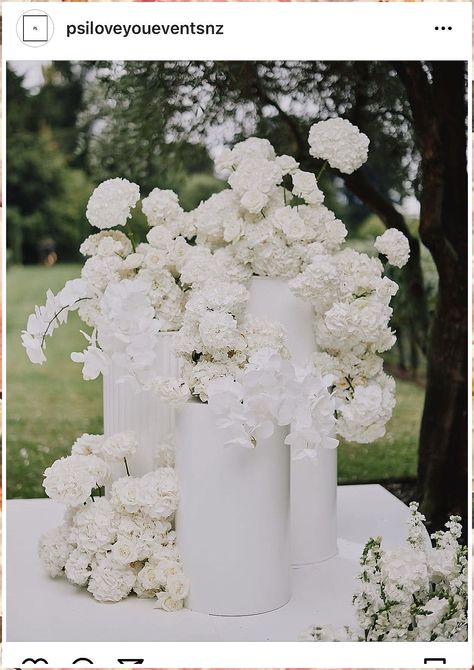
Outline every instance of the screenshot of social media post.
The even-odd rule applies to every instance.
[[[5,397],[3,411],[4,570],[3,592],[3,666],[8,667],[142,667],[471,668],[471,366],[470,362],[471,142],[471,6],[461,3],[3,3],[4,253]]]

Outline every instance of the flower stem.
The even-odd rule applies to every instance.
[[[124,460],[127,476],[130,476],[129,468],[128,465],[127,460],[124,456]]]
[[[73,303],[71,305],[67,305],[61,308],[52,318],[49,322],[43,335],[41,343],[41,348],[43,347],[45,339],[48,333],[48,331],[51,325],[63,311],[70,308],[74,305],[81,301],[92,299],[88,297],[84,297],[77,300]]]
[[[323,164],[320,170],[317,175],[316,180],[319,181],[320,177],[321,177],[325,170],[328,165],[328,161],[326,159]]]

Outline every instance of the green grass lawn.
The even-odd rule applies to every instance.
[[[100,432],[102,428],[101,397],[101,382],[86,382],[82,380],[81,366],[70,361],[70,352],[84,349],[85,341],[79,331],[82,325],[76,314],[71,314],[69,323],[61,327],[47,343],[47,362],[41,366],[31,365],[20,343],[20,332],[35,304],[42,304],[46,289],[59,290],[68,279],[78,276],[80,267],[75,265],[59,265],[52,268],[32,267],[13,267],[7,273],[7,496],[29,498],[43,496],[42,473],[55,459],[68,453],[75,438],[84,432]],[[404,478],[416,475],[417,441],[424,393],[422,387],[400,380],[397,384],[397,406],[384,438],[371,445],[340,445],[339,476],[342,483]]]

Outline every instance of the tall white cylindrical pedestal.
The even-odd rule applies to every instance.
[[[323,561],[337,554],[337,449],[318,449],[318,463],[314,464],[304,459],[291,462],[291,551],[293,565],[305,565]]]
[[[185,607],[202,613],[233,616],[257,614],[274,610],[284,605],[290,598],[289,513],[290,463],[289,449],[283,444],[288,430],[278,427],[272,437],[258,442],[255,450],[235,446],[225,447],[226,432],[217,428],[215,416],[207,404],[190,401],[176,409],[176,467],[180,491],[180,501],[176,520],[177,540],[184,571],[190,581],[190,591]]]
[[[287,345],[293,362],[298,365],[305,365],[311,360],[316,349],[314,329],[314,316],[311,304],[294,295],[288,287],[288,281],[284,279],[265,277],[253,277],[249,283],[249,298],[247,308],[250,313],[280,323],[285,329],[287,336]]]
[[[160,400],[156,393],[149,391],[136,391],[130,382],[117,382],[118,374],[112,369],[103,379],[103,398],[104,432],[106,436],[125,431],[132,431],[137,435],[139,446],[137,453],[127,459],[131,476],[141,476],[155,469],[155,458],[158,445],[174,432],[174,409],[167,403]],[[159,347],[159,359],[156,372],[157,376],[179,376],[179,362],[174,352],[172,345],[175,332],[163,332],[158,334],[160,340]],[[113,474],[118,477],[126,474],[125,469],[121,468]]]
[[[337,553],[337,450],[320,450],[318,466],[313,465],[305,459],[291,461],[291,560],[293,565],[304,565],[323,561]],[[278,322],[285,328],[287,335],[287,344],[293,362],[298,365],[308,364],[316,350],[313,309],[309,303],[294,295],[289,288],[287,280],[277,278],[255,277],[249,281],[249,292],[248,311],[252,314]]]

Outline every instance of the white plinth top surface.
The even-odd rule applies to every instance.
[[[7,640],[11,642],[26,641],[237,641],[295,641],[303,630],[314,624],[332,623],[338,625],[353,623],[352,596],[357,587],[356,578],[359,572],[359,560],[364,544],[370,536],[382,535],[384,548],[395,547],[404,541],[408,528],[409,510],[404,504],[378,484],[338,487],[338,556],[315,566],[293,568],[292,573],[292,599],[285,607],[267,614],[243,617],[221,617],[205,615],[186,610],[170,614],[154,608],[154,600],[132,597],[115,604],[97,603],[86,590],[74,587],[63,578],[51,579],[45,573],[37,556],[38,537],[45,531],[61,523],[64,508],[48,499],[12,500],[7,502]]]

